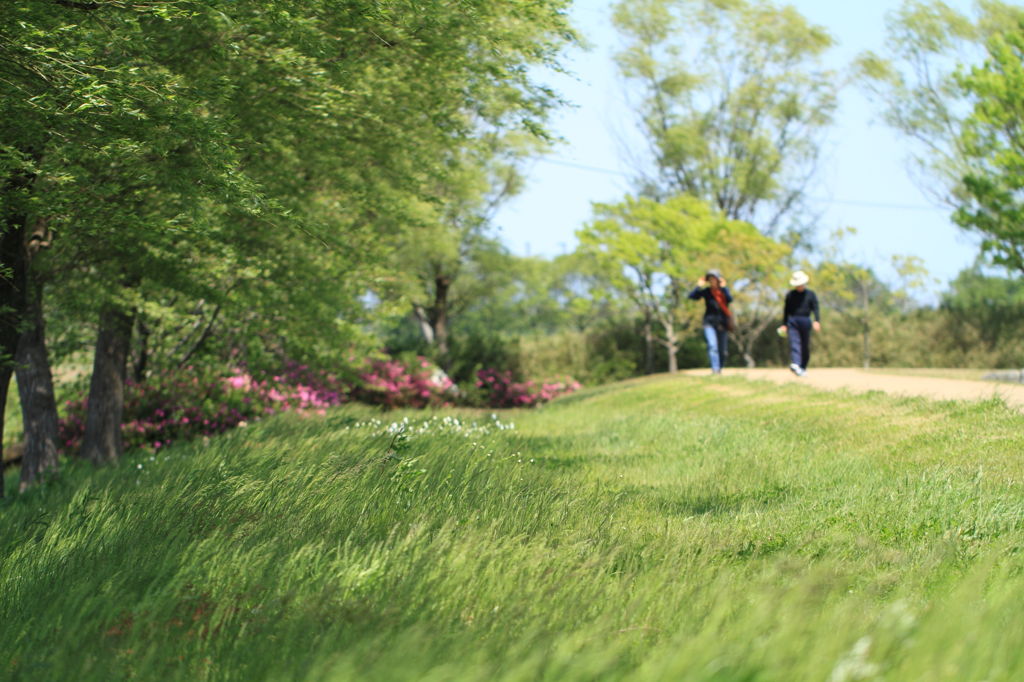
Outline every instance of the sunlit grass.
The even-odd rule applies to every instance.
[[[0,510],[0,632],[5,643],[0,674],[14,679],[635,680],[1012,680],[1024,677],[1024,626],[1017,614],[1024,594],[1024,461],[1024,418],[996,402],[964,403],[823,394],[798,385],[779,387],[736,379],[658,378],[593,389],[532,412],[411,414],[343,408],[322,419],[286,415],[207,442],[129,457],[115,469],[72,468],[61,480],[9,501]]]

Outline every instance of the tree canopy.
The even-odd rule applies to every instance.
[[[282,0],[53,1],[7,2],[0,7],[0,213],[2,220],[3,348],[9,369],[28,304],[29,270],[54,285],[47,303],[83,329],[97,329],[111,372],[106,387],[92,393],[109,394],[120,383],[134,323],[160,349],[175,349],[162,362],[194,361],[196,348],[225,349],[211,339],[234,339],[235,361],[253,362],[266,352],[295,358],[327,351],[342,356],[363,313],[366,286],[389,267],[391,237],[415,228],[421,206],[444,201],[440,187],[451,186],[461,156],[483,126],[517,127],[542,137],[546,114],[557,102],[556,94],[536,82],[528,66],[555,66],[559,50],[575,38],[563,13],[568,1],[464,0],[459,2]],[[29,260],[23,246],[33,238],[50,252]]]
[[[998,263],[1024,274],[1024,202],[1020,199],[1024,184],[1024,134],[1020,129],[1021,118],[1024,113],[1024,17],[1014,30],[992,36],[988,43],[988,58],[983,66],[976,67],[959,79],[964,88],[975,100],[974,110],[964,121],[962,143],[968,164],[963,181],[963,199],[955,217],[960,226],[979,232],[983,236],[982,248]]]
[[[614,22],[627,44],[617,58],[622,73],[639,94],[637,109],[640,130],[648,142],[654,173],[643,173],[641,188],[645,194],[662,198],[685,192],[711,204],[729,218],[747,221],[767,233],[801,229],[800,217],[805,190],[817,167],[822,133],[832,121],[839,78],[822,66],[821,57],[834,43],[826,30],[809,22],[793,8],[759,0],[741,0],[726,3],[703,0],[621,0],[614,7]]]

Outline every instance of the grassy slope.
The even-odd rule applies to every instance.
[[[320,420],[286,416],[195,447],[178,447],[152,460],[138,455],[99,473],[81,469],[0,507],[0,639],[0,675],[20,679],[136,679],[723,680],[1007,680],[1024,678],[1024,623],[1018,613],[1024,589],[1023,417],[995,403],[962,404],[814,393],[804,387],[662,377],[591,390],[530,413],[503,414],[517,429],[474,433],[432,426],[397,442],[379,426],[360,424],[370,413],[349,407]]]

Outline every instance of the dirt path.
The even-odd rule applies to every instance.
[[[979,400],[1000,396],[1008,405],[1024,410],[1024,386],[1006,383],[885,374],[854,369],[832,368],[811,368],[804,377],[797,377],[786,369],[730,369],[725,370],[725,375],[740,376],[756,380],[766,380],[778,383],[801,383],[819,389],[828,390],[847,389],[854,392],[877,390],[896,395],[915,396],[944,400]],[[709,370],[688,370],[684,373],[700,376],[707,375]]]

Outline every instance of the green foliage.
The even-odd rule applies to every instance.
[[[479,369],[511,370],[520,379],[542,379],[567,373],[586,382],[623,377],[624,367],[633,367],[633,360],[618,359],[619,353],[632,354],[632,342],[623,340],[635,333],[631,314],[626,314],[624,302],[610,295],[606,280],[593,261],[576,252],[551,259],[513,256],[495,243],[485,260],[483,251],[461,264],[466,282],[452,286],[450,343],[447,372],[462,386],[474,382]],[[415,351],[429,356],[437,352],[426,341],[415,316],[386,319],[380,326],[389,352]],[[595,375],[592,369],[608,361]]]
[[[974,68],[960,79],[964,89],[976,102],[972,114],[964,121],[963,144],[970,164],[963,179],[964,190],[961,204],[955,215],[956,221],[963,227],[977,231],[983,236],[982,247],[996,263],[1024,273],[1024,206],[1019,197],[1024,181],[1024,137],[1018,129],[1024,106],[1024,15],[1015,28],[994,36],[987,43],[988,58],[984,66]]]
[[[914,256],[894,255],[891,262],[898,281],[894,283],[885,282],[872,268],[847,260],[842,253],[843,241],[857,230],[849,226],[830,235],[829,246],[821,250],[821,261],[816,264],[804,263],[803,268],[812,274],[811,286],[819,297],[823,319],[823,331],[815,335],[815,364],[830,366],[945,367],[950,360],[932,326],[938,322],[934,310],[926,310],[913,297],[927,290],[934,283],[920,259]]]
[[[958,354],[947,366],[965,366],[999,368],[1024,366],[1024,295],[1024,283],[1018,278],[1007,278],[984,273],[978,266],[960,273],[942,299],[941,308],[947,321],[941,336]]]
[[[479,357],[466,358],[463,349],[476,356],[473,345],[484,339],[467,338],[460,327],[480,329],[479,320],[471,319],[463,325],[462,316],[496,303],[518,285],[519,263],[493,234],[491,220],[496,209],[524,187],[520,167],[525,159],[543,148],[543,140],[522,123],[506,129],[485,126],[486,121],[478,121],[474,132],[451,157],[444,175],[437,178],[432,199],[420,203],[415,227],[403,231],[394,242],[391,276],[382,278],[374,290],[380,298],[382,312],[411,310],[423,341],[419,345],[462,383],[475,382],[476,371],[484,367],[509,367],[505,364],[478,363]],[[507,343],[494,343],[501,334],[489,333],[487,348],[504,347]]]
[[[206,324],[216,308],[215,336],[258,339],[262,350],[299,357],[322,356],[352,343],[367,283],[386,274],[392,236],[416,225],[415,214],[456,171],[450,162],[479,126],[516,127],[541,136],[544,115],[556,102],[555,94],[533,82],[526,65],[552,65],[560,46],[574,39],[564,17],[562,0],[443,3],[353,3],[234,0],[164,2],[4,3],[0,24],[8,30],[0,47],[0,177],[29,173],[36,179],[30,187],[0,197],[4,215],[26,210],[56,233],[52,253],[36,266],[61,287],[63,310],[87,321],[106,302],[137,311],[158,334]],[[187,335],[168,343],[191,345]]]
[[[897,366],[904,366],[903,356],[896,359],[886,353],[880,346],[888,345],[890,351],[907,340],[903,336],[894,344],[893,332],[898,325],[899,314],[894,305],[892,292],[871,268],[844,261],[826,261],[817,265],[811,285],[819,297],[823,318],[823,332],[816,335],[812,343],[822,351],[815,359],[816,364],[840,366],[860,366],[865,368],[875,365],[891,365],[894,359]]]
[[[712,267],[721,268],[733,291],[743,347],[747,348],[771,324],[768,303],[773,297],[771,287],[779,281],[788,248],[759,232],[749,223],[728,218],[705,202],[692,196],[678,195],[660,202],[647,198],[628,197],[620,204],[595,206],[596,219],[579,231],[580,255],[592,259],[612,289],[620,296],[631,301],[648,326],[647,331],[656,336],[668,352],[670,372],[675,365],[674,357],[679,348],[680,332],[695,329],[704,310],[692,305],[684,306],[684,298],[696,280]]]
[[[938,403],[876,395],[844,396],[730,380],[659,378],[592,389],[506,421],[451,412],[429,419],[396,413],[391,427],[368,410],[344,408],[319,421],[286,415],[196,446],[177,447],[101,470],[73,467],[61,479],[4,503],[0,528],[0,632],[7,644],[3,666],[10,679],[486,679],[490,680],[845,679],[1015,680],[1024,674],[1021,563],[1021,415],[995,403]]]
[[[480,319],[470,318],[456,326],[450,354],[451,376],[461,387],[468,387],[475,383],[478,371],[482,369],[510,370],[518,378],[541,378],[533,374],[524,374],[516,349],[516,336],[494,327]],[[564,373],[568,369],[558,370]]]
[[[639,336],[632,321],[627,319],[618,322],[612,321],[585,331],[571,330],[554,333],[520,337],[517,348],[517,364],[525,376],[539,377],[556,376],[560,373],[568,374],[587,385],[596,385],[628,378],[642,373],[643,350],[639,342]]]
[[[1018,5],[997,0],[984,0],[975,4],[974,16],[966,15],[940,0],[904,0],[900,8],[888,15],[885,48],[882,54],[867,52],[858,57],[856,68],[862,84],[883,107],[883,119],[911,143],[910,163],[922,191],[947,204],[956,205],[962,197],[962,180],[969,171],[969,153],[963,133],[965,122],[973,107],[972,97],[958,74],[980,64],[985,57],[985,41],[1014,28],[1024,16],[1024,11]]]

